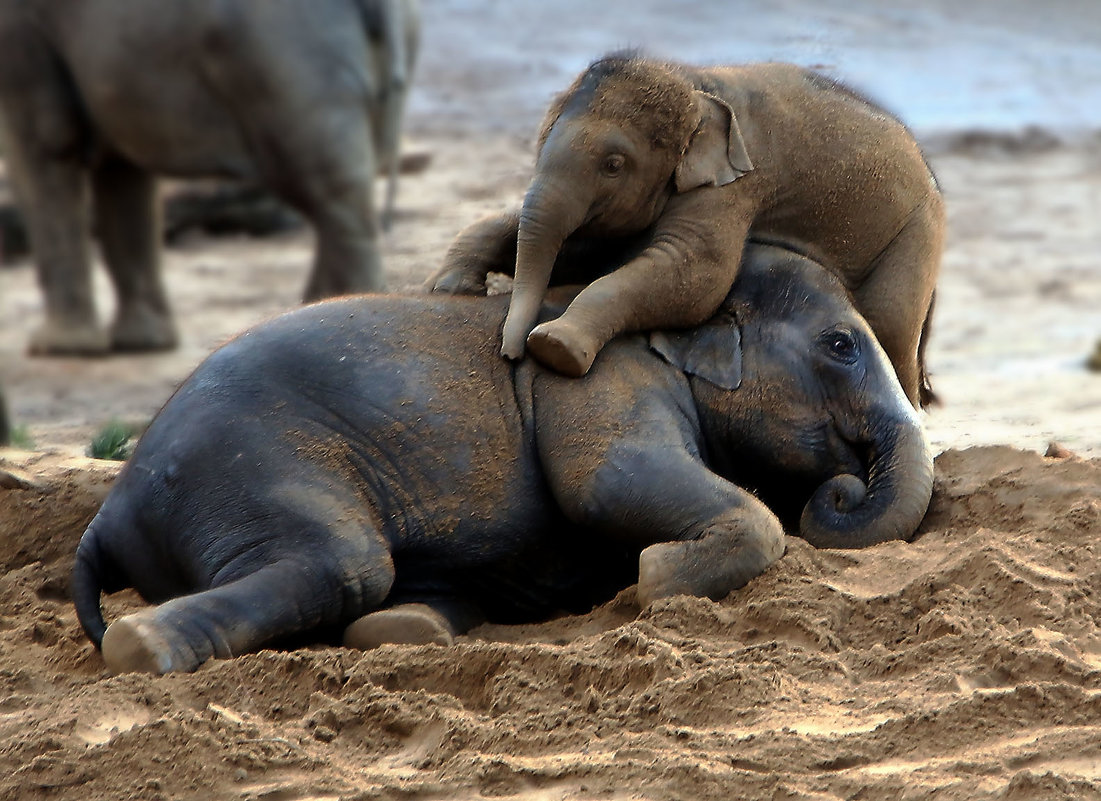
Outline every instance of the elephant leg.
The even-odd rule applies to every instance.
[[[335,562],[310,557],[309,552],[274,562],[244,576],[190,595],[182,596],[119,619],[108,627],[102,642],[103,658],[112,673],[133,672],[162,673],[193,670],[210,658],[229,658],[257,649],[272,641],[314,628],[339,624],[379,605],[387,595],[394,580],[393,563],[380,537],[371,535],[365,546]]]
[[[642,364],[612,361],[586,379],[586,403],[577,405],[571,379],[547,376],[539,387],[538,445],[551,489],[568,519],[618,540],[642,545],[638,593],[642,603],[677,593],[719,598],[751,581],[785,552],[784,533],[779,519],[755,496],[711,471],[688,443],[699,441],[694,422],[682,414],[676,396],[670,397]],[[623,409],[631,409],[631,419],[623,419]]]
[[[366,292],[379,292],[386,289],[378,239],[378,224],[375,216],[371,185],[367,184],[354,192],[350,191],[343,197],[330,196],[330,207],[319,209],[312,215],[317,237],[317,246],[314,263],[303,297],[306,303],[329,297]]]
[[[85,173],[79,165],[67,160],[42,159],[39,163],[28,165],[28,175],[23,193],[28,211],[28,223],[39,283],[45,302],[46,320],[31,336],[29,352],[36,355],[93,355],[105,353],[109,348],[108,332],[99,324],[95,307],[90,256],[88,250],[88,218],[85,200]]]
[[[384,37],[389,81],[380,103],[379,121],[373,125],[378,128],[378,150],[382,168],[387,174],[386,192],[381,219],[382,230],[389,231],[392,226],[400,171],[401,127],[418,46],[419,26],[415,0],[391,0],[384,6]]]
[[[759,575],[784,552],[782,534],[777,536],[776,525],[766,515],[767,510],[757,509],[717,521],[707,527],[698,539],[658,543],[644,548],[639,557],[638,603],[644,607],[655,600],[680,594],[719,600]]]
[[[854,292],[855,305],[872,328],[894,367],[905,393],[914,406],[918,407],[932,397],[925,370],[922,337],[927,328],[943,246],[944,214],[942,202],[938,196],[914,212],[899,233],[877,258],[871,267],[867,278]]]
[[[459,233],[447,251],[442,267],[427,280],[423,287],[426,291],[453,294],[485,294],[487,273],[496,272],[512,275],[515,269],[519,220],[519,212],[512,212],[485,218],[468,226]]]
[[[345,629],[343,642],[346,647],[368,650],[387,644],[428,644],[451,645],[456,637],[484,621],[484,617],[474,605],[451,599],[431,599],[397,604],[388,608],[369,613],[355,621]]]
[[[303,295],[306,302],[343,294],[382,291],[384,283],[373,185],[378,168],[370,105],[377,98],[378,86],[358,8],[355,4],[331,4],[325,7],[332,17],[325,25],[316,25],[316,15],[309,4],[262,4],[262,11],[249,12],[250,29],[220,40],[207,60],[206,78],[221,96],[238,99],[241,105],[235,112],[263,183],[312,223],[316,236],[314,263]]]
[[[29,349],[33,354],[98,354],[108,351],[108,333],[99,326],[95,309],[88,244],[88,221],[84,159],[88,131],[71,78],[37,30],[26,23],[23,14],[7,10],[0,22],[0,136],[18,200],[25,215],[45,305],[45,323],[32,333]]]
[[[308,302],[339,295],[382,291],[385,286],[379,243],[379,224],[376,215],[373,179],[376,169],[375,156],[365,112],[348,110],[342,126],[335,131],[317,130],[307,137],[308,147],[300,141],[298,152],[284,152],[279,176],[269,180],[269,185],[281,187],[284,199],[313,222],[317,239],[313,266],[304,294],[304,301]]]
[[[613,272],[595,281],[579,293],[560,317],[536,326],[527,337],[527,347],[535,358],[563,375],[579,377],[587,373],[600,350],[614,337],[623,333],[646,330],[690,327],[704,322],[717,310],[733,284],[740,261],[742,247],[731,248],[729,252],[711,257],[673,253],[670,248],[651,246],[639,256]],[[744,236],[730,240],[744,243]],[[710,249],[700,248],[694,252],[705,253]]]
[[[92,173],[95,227],[118,298],[116,317],[111,330],[111,344],[115,350],[161,350],[176,347],[177,336],[162,278],[159,237],[161,229],[154,176],[120,157],[103,160]]]

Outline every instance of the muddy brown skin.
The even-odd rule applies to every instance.
[[[416,632],[423,642],[443,642],[474,620],[525,621],[598,603],[637,579],[642,603],[678,592],[720,598],[759,574],[785,550],[781,521],[748,487],[785,514],[802,511],[801,533],[818,546],[855,547],[913,535],[930,499],[933,464],[919,424],[886,358],[836,280],[814,263],[778,248],[753,248],[732,295],[716,316],[694,330],[621,338],[606,348],[585,379],[567,379],[527,359],[517,365],[499,358],[497,336],[509,299],[365,296],[311,305],[252,329],[217,351],[185,382],[152,423],[78,547],[71,589],[80,620],[112,670],[189,671],[211,657],[230,657],[288,636],[346,625],[348,643],[372,645]],[[99,594],[130,586],[156,605],[104,627]]]
[[[29,231],[45,303],[46,321],[31,337],[30,351],[41,354],[96,354],[111,350],[153,350],[174,347],[178,338],[162,280],[155,175],[228,178],[264,186],[313,223],[318,237],[313,266],[304,294],[307,300],[383,288],[372,180],[381,168],[394,175],[399,124],[419,29],[416,0],[319,0],[311,3],[183,0],[164,5],[136,0],[3,0],[0,4],[0,134]],[[87,242],[92,220],[119,301],[111,329],[99,325],[94,302]]]
[[[942,248],[944,213],[939,189],[913,137],[900,122],[845,87],[795,65],[775,64],[704,68],[655,62],[630,56],[610,56],[593,64],[550,108],[543,125],[534,175],[521,210],[481,221],[462,232],[429,288],[452,293],[481,292],[489,270],[515,274],[513,299],[503,333],[502,354],[517,359],[527,347],[536,358],[566,375],[584,375],[599,349],[622,332],[695,326],[713,314],[733,283],[747,238],[784,246],[813,258],[840,278],[886,350],[912,403],[930,399],[919,342],[930,308]],[[580,240],[627,240],[641,235],[641,247],[627,249],[615,272],[587,274],[590,284],[558,319],[535,326],[540,301],[547,286],[577,280],[554,265],[563,245]]]

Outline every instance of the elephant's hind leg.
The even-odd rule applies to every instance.
[[[344,568],[327,561],[290,557],[263,567],[255,572],[205,591],[181,597],[127,616],[109,625],[102,642],[103,658],[112,673],[135,672],[163,673],[194,670],[210,658],[228,658],[255,650],[275,640],[322,626],[336,625],[380,604],[388,593],[394,577],[393,564],[379,542],[379,550],[371,548],[357,571],[343,558]]]
[[[118,298],[116,317],[111,332],[111,346],[117,350],[157,350],[173,348],[177,343],[177,336],[162,279],[160,257],[160,222],[153,175],[121,158],[110,158],[98,165],[92,175],[96,230]]]
[[[401,603],[368,614],[355,621],[345,629],[343,641],[346,647],[367,650],[386,644],[428,644],[451,645],[456,635],[463,633],[486,620],[479,607],[459,599],[432,598]]]
[[[904,227],[873,264],[869,277],[854,293],[857,308],[869,323],[894,366],[902,387],[912,404],[917,408],[926,398],[933,397],[925,375],[923,333],[927,328],[943,246],[944,228],[943,202],[936,196],[913,213]]]

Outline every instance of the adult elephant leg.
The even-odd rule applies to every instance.
[[[362,185],[334,189],[321,205],[311,204],[312,211],[305,211],[314,224],[317,240],[313,266],[303,296],[304,303],[330,297],[366,292],[380,292],[386,288],[379,245],[379,234],[370,182],[366,182]]]
[[[85,200],[85,174],[78,165],[67,160],[43,159],[27,166],[28,179],[22,192],[28,211],[28,223],[39,283],[45,299],[46,321],[31,336],[29,351],[37,355],[94,355],[106,352],[109,347],[109,336],[99,323],[95,307],[88,243],[88,221]]]
[[[338,559],[323,559],[306,551],[268,564],[253,572],[191,595],[180,597],[119,619],[108,627],[102,642],[103,658],[112,673],[135,672],[162,673],[193,670],[210,658],[229,658],[254,650],[280,638],[322,626],[339,625],[382,603],[394,580],[393,564],[383,540],[372,531],[354,547],[343,537],[344,551]]]
[[[111,331],[111,346],[117,350],[156,350],[174,348],[177,343],[177,335],[162,278],[160,238],[161,224],[154,176],[120,157],[106,160],[93,171],[92,178],[96,230],[118,299],[118,307]]]
[[[81,162],[88,132],[71,79],[43,39],[26,25],[21,14],[8,10],[0,21],[0,134],[16,194],[27,220],[39,283],[45,299],[45,323],[32,334],[29,349],[34,354],[99,354],[108,350],[107,332],[99,326],[95,309],[87,242],[88,234],[86,175]]]
[[[207,66],[208,78],[220,95],[240,103],[236,115],[264,183],[313,223],[317,239],[313,266],[303,297],[307,301],[344,294],[384,290],[373,183],[378,169],[369,105],[379,82],[366,55],[370,51],[357,4],[326,4],[326,25],[317,24],[317,11],[312,4],[277,3],[248,6],[249,25],[226,30]]]
[[[86,182],[84,169],[73,159],[47,156],[19,135],[6,137],[9,164],[13,166],[16,190],[26,214],[38,279],[45,303],[45,321],[31,336],[29,351],[37,355],[93,355],[107,352],[109,345],[108,334],[99,324],[95,308],[88,243],[88,217],[85,199]]]
[[[919,408],[932,397],[923,362],[922,337],[928,333],[927,318],[930,312],[943,248],[944,228],[944,209],[940,197],[935,197],[915,211],[899,233],[873,263],[867,280],[854,291],[855,305],[868,322],[894,367],[904,391],[912,404]]]
[[[304,294],[305,302],[346,294],[382,291],[385,287],[379,244],[379,230],[374,195],[375,155],[365,110],[346,108],[336,114],[341,123],[325,127],[319,125],[303,134],[293,152],[284,152],[269,183],[283,189],[284,199],[303,213],[314,225],[317,239],[313,266]]]

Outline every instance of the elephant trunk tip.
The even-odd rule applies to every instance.
[[[526,315],[517,310],[514,303],[510,308],[505,320],[502,336],[501,354],[504,358],[514,361],[520,360],[524,355],[527,336],[533,326],[534,320],[528,320]]]
[[[908,421],[896,428],[873,450],[867,483],[852,475],[837,475],[820,486],[804,509],[800,522],[800,535],[817,548],[861,548],[893,540],[911,540],[928,508],[933,488],[933,463],[931,453],[920,425]]]

